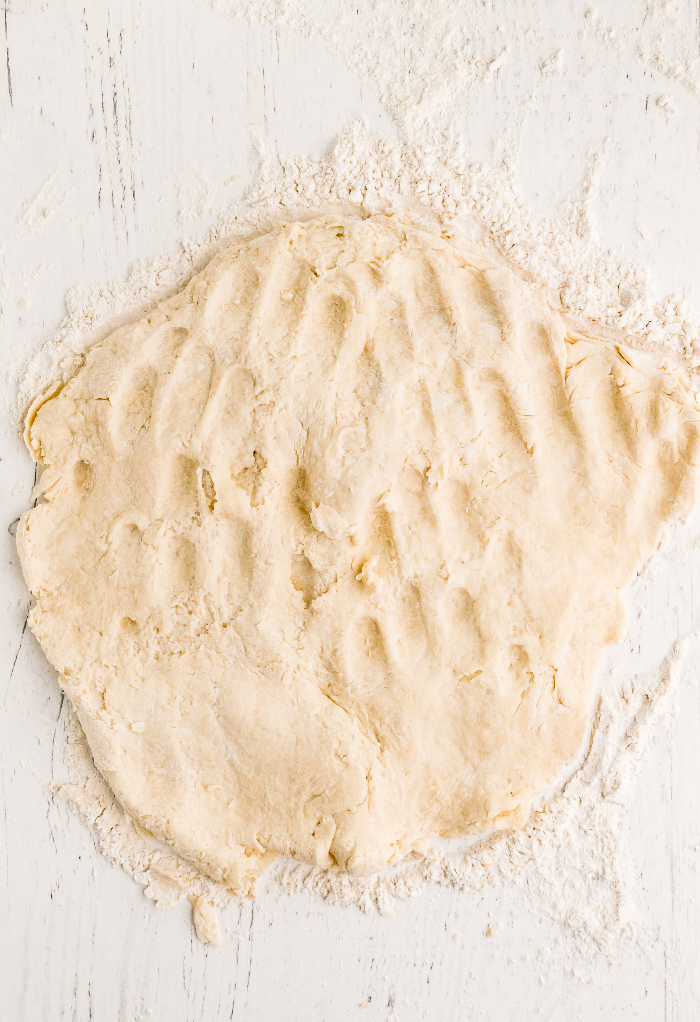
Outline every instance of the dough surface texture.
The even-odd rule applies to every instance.
[[[37,488],[45,499],[23,517],[17,538],[26,579],[37,601],[29,621],[77,711],[98,767],[129,814],[213,879],[244,892],[276,853],[366,876],[437,836],[452,837],[520,824],[534,795],[553,782],[581,748],[591,710],[595,672],[604,644],[619,637],[624,618],[619,591],[654,548],[666,523],[690,510],[696,496],[700,412],[681,372],[620,345],[571,331],[535,290],[485,256],[387,216],[364,220],[324,219],[296,225],[220,253],[183,291],[92,348],[76,377],[35,404],[28,418],[28,443],[44,470]]]

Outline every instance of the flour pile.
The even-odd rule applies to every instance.
[[[138,264],[126,279],[95,288],[73,288],[67,297],[68,317],[57,334],[36,354],[18,391],[17,422],[38,390],[53,382],[66,382],[78,371],[91,344],[177,291],[222,248],[266,232],[282,223],[327,215],[365,218],[372,214],[399,213],[421,227],[468,245],[476,245],[544,290],[550,304],[576,328],[594,326],[597,334],[683,366],[696,392],[700,365],[700,320],[681,300],[658,297],[646,269],[605,252],[597,241],[591,210],[606,152],[592,155],[583,172],[580,188],[552,222],[526,207],[517,184],[517,149],[504,146],[498,166],[469,164],[449,102],[457,75],[459,88],[486,83],[507,59],[506,43],[484,56],[448,31],[445,3],[433,18],[430,4],[416,4],[417,44],[408,56],[395,46],[384,63],[366,45],[354,45],[350,26],[319,14],[314,20],[294,4],[252,3],[226,10],[248,20],[287,25],[338,49],[346,27],[345,58],[373,85],[401,128],[401,140],[375,137],[359,119],[348,124],[325,159],[276,154],[258,138],[259,172],[243,203],[222,210],[211,232],[183,242],[180,254]],[[589,746],[582,763],[561,789],[542,801],[523,830],[458,845],[444,843],[368,879],[288,862],[273,867],[266,883],[288,892],[310,890],[338,904],[390,913],[392,901],[417,894],[428,881],[473,891],[500,884],[524,886],[583,944],[590,942],[611,953],[626,938],[638,939],[643,928],[634,911],[634,880],[623,834],[624,804],[629,801],[651,727],[665,712],[683,657],[678,644],[657,669],[622,684],[610,670],[603,679]],[[66,756],[74,778],[57,789],[95,830],[101,851],[135,878],[160,906],[188,897],[197,904],[202,934],[213,943],[218,939],[206,905],[226,906],[232,898],[225,888],[204,877],[128,818],[95,768],[80,726],[71,717]],[[373,39],[396,41],[401,32],[392,21],[397,5],[386,2],[372,6]],[[433,63],[434,76],[419,88],[406,72],[412,60],[419,68],[438,51],[445,53],[443,65]],[[438,108],[447,112],[436,121],[431,116]]]

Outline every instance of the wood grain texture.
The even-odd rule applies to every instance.
[[[270,892],[223,915],[224,947],[207,948],[195,941],[187,906],[158,911],[128,877],[101,858],[90,834],[47,788],[63,771],[60,750],[67,711],[54,676],[26,625],[28,601],[9,528],[28,503],[35,470],[19,442],[4,437],[0,454],[0,707],[0,956],[2,1021],[221,1022],[384,1020],[403,1022],[612,1019],[687,1022],[700,1018],[700,812],[698,638],[693,638],[671,728],[657,732],[626,822],[639,881],[639,907],[650,928],[649,947],[612,962],[593,952],[586,954],[520,890],[487,891],[477,897],[435,888],[399,907],[391,919],[332,907],[305,896],[279,897]],[[320,154],[352,114],[361,113],[383,134],[396,130],[370,91],[337,56],[288,32],[233,23],[188,0],[123,0],[88,7],[75,0],[7,0],[0,21],[5,71],[0,77],[0,347],[13,364],[59,323],[68,286],[123,275],[131,261],[177,248],[179,239],[210,224],[217,208],[240,196],[256,168],[248,125],[258,125],[279,150]],[[608,140],[608,156],[594,207],[602,239],[650,265],[663,290],[678,290],[699,304],[700,200],[698,190],[700,114],[695,96],[619,49],[592,41],[582,5],[541,0],[527,8],[507,0],[523,27],[502,70],[488,86],[465,95],[463,121],[467,149],[474,160],[493,154],[500,134],[521,137],[520,167],[526,200],[549,215],[582,175],[587,154]],[[700,517],[696,515],[637,580],[634,614],[618,667],[632,673],[659,663],[671,642],[700,625]],[[644,0],[618,0],[605,12],[623,37],[652,17]],[[681,26],[690,52],[699,48],[697,7],[681,7]],[[542,80],[539,64],[561,46],[563,74]],[[672,92],[678,113],[669,115],[655,103]],[[494,43],[485,28],[475,33],[489,51]],[[3,401],[12,400],[11,383],[3,378]]]

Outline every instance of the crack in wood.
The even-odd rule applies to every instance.
[[[8,681],[8,689],[11,682],[18,659],[22,646],[25,633],[27,627],[30,610],[28,608],[25,618],[18,648],[14,658]]]
[[[13,107],[13,96],[11,72],[10,57],[8,30],[8,12],[9,10],[7,2],[4,6],[4,28],[6,44],[6,58],[7,80],[8,91],[10,106]]]

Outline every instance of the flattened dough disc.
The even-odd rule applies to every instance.
[[[182,292],[93,348],[78,375],[31,412],[27,439],[41,464],[44,502],[24,516],[17,536],[26,578],[38,601],[30,622],[80,716],[98,767],[129,814],[216,880],[241,891],[274,852],[367,875],[398,859],[430,835],[454,836],[518,824],[532,800],[577,752],[586,728],[594,673],[604,644],[620,634],[620,590],[657,543],[663,525],[690,508],[695,498],[700,414],[680,372],[598,339],[571,333],[538,293],[488,258],[385,216],[365,220],[323,219],[289,227],[218,255]]]

